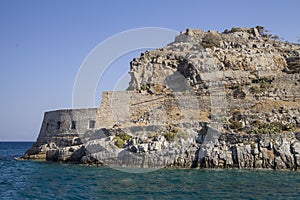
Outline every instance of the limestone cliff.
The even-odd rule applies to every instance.
[[[53,161],[72,162],[103,165],[148,168],[170,167],[229,168],[262,168],[300,170],[300,160],[300,49],[300,45],[280,41],[274,36],[267,34],[264,28],[259,26],[255,28],[234,28],[222,32],[188,29],[176,37],[174,42],[162,48],[142,53],[140,57],[132,60],[130,71],[131,79],[127,92],[104,92],[100,109],[87,109],[54,111],[46,113],[37,142],[24,154],[23,159],[40,159]]]

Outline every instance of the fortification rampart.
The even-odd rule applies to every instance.
[[[44,118],[42,124],[39,136],[38,141],[44,142],[45,139],[50,138],[56,135],[65,134],[65,135],[70,134],[82,134],[89,129],[93,130],[98,128],[99,124],[96,120],[98,113],[98,108],[89,108],[87,109],[68,109],[51,111],[44,114]]]

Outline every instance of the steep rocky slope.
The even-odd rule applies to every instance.
[[[90,117],[87,113],[78,112],[64,113],[52,118],[50,122],[44,120],[38,140],[31,149],[27,151],[23,158],[37,158],[55,161],[64,161],[103,165],[148,168],[170,167],[231,168],[262,168],[295,170],[300,169],[300,60],[300,45],[279,41],[267,33],[263,27],[254,28],[234,28],[222,32],[188,29],[176,37],[174,42],[162,48],[142,53],[140,57],[132,60],[130,70],[131,80],[127,91],[104,93],[100,109]],[[62,122],[66,124],[68,120],[73,122],[64,131],[60,127],[51,129],[47,128],[51,123]],[[95,121],[96,125],[92,127],[82,122],[79,129],[72,127],[77,119]]]

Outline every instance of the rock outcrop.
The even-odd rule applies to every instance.
[[[300,49],[300,45],[280,41],[265,32],[263,27],[252,28],[234,28],[222,32],[188,29],[176,37],[174,42],[162,48],[142,53],[140,57],[132,60],[130,70],[131,80],[126,92],[104,92],[100,109],[59,110],[46,113],[37,142],[24,154],[23,159],[39,159],[53,161],[116,166],[121,167],[157,168],[164,167],[197,168],[256,168],[300,170],[300,162]]]

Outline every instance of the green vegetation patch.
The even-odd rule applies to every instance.
[[[125,141],[118,137],[117,136],[115,143],[116,146],[120,148],[123,148],[125,144]]]
[[[166,140],[170,142],[175,140],[175,137],[177,133],[176,132],[172,132],[170,131],[163,134],[163,135],[166,139]]]
[[[261,94],[263,92],[260,87],[255,85],[255,86],[250,87],[249,91],[251,92],[249,93],[256,94]]]
[[[141,88],[142,91],[146,91],[147,89],[147,85],[142,85]]]
[[[241,122],[237,121],[232,121],[229,126],[231,129],[241,129],[243,126]]]
[[[180,128],[176,127],[172,127],[165,133],[163,133],[163,135],[166,139],[167,141],[172,142],[179,138],[188,139],[189,136],[187,132],[181,130]]]
[[[124,132],[120,132],[117,136],[121,139],[126,141],[127,140],[131,139],[131,136],[128,134]]]
[[[234,111],[232,114],[232,116],[229,120],[230,124],[229,123],[229,128],[232,129],[237,130],[243,128],[242,122],[239,121],[243,118],[243,116],[240,111],[236,110],[238,111]]]
[[[117,134],[115,140],[115,145],[120,148],[124,148],[125,145],[127,141],[131,139],[133,137],[128,134],[124,132],[121,132]]]
[[[236,99],[244,99],[246,97],[246,93],[244,92],[242,87],[241,86],[237,86],[234,90],[233,93],[233,97]]]
[[[269,90],[272,86],[271,84],[273,80],[272,78],[264,77],[258,77],[254,79],[253,78],[252,83],[258,84],[260,85],[255,85],[253,86],[249,89],[250,93],[255,94],[260,94]]]
[[[257,77],[251,81],[253,82],[251,83],[272,83],[273,79],[268,77]]]
[[[290,131],[294,129],[295,125],[291,123],[285,124],[278,122],[267,123],[255,122],[251,131],[250,132],[250,133],[255,134],[274,134],[281,133],[284,131]]]

